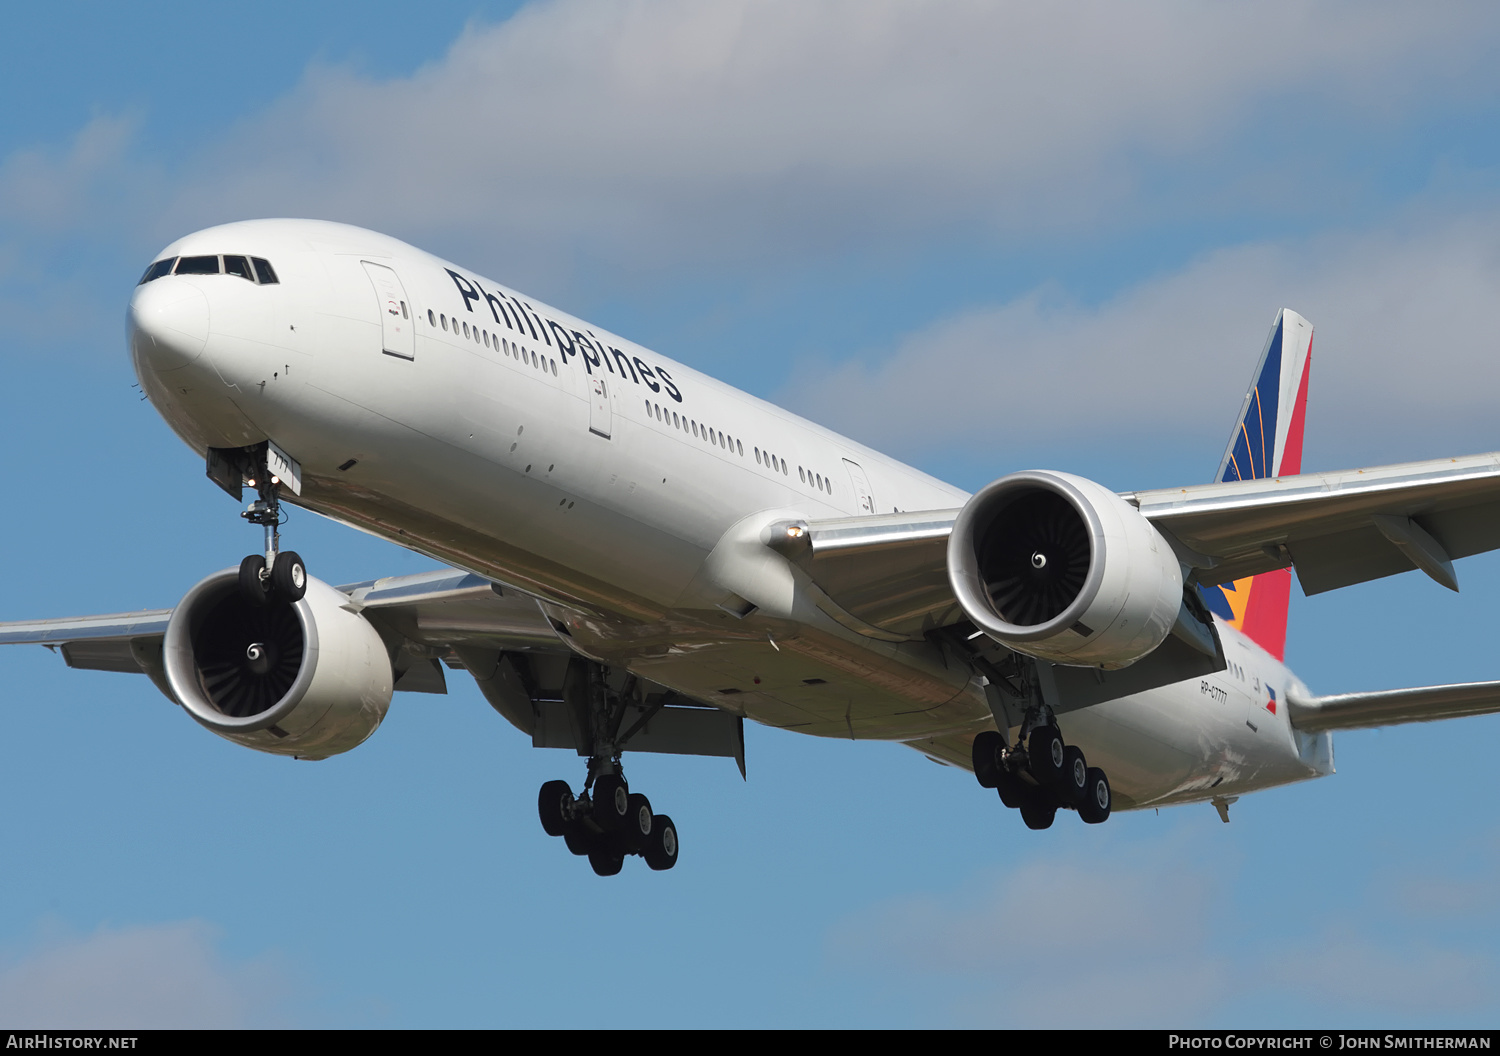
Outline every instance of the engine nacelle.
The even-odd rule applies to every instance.
[[[984,633],[1013,650],[1058,663],[1112,669],[1124,667],[1152,652],[1171,631],[1183,603],[1183,573],[1172,548],[1146,518],[1111,491],[1085,478],[1051,471],[1028,471],[1002,477],[973,496],[955,520],[947,556],[950,583],[965,614]]]
[[[305,597],[294,603],[277,600],[259,607],[240,592],[237,569],[212,574],[193,587],[174,610],[164,638],[163,659],[167,681],[176,697],[196,721],[221,736],[256,750],[316,760],[347,751],[363,742],[382,723],[392,698],[393,676],[389,657],[378,633],[362,616],[342,608],[348,597],[309,576]]]

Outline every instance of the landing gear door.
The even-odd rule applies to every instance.
[[[607,439],[611,437],[612,414],[606,379],[598,377],[591,377],[588,382],[590,391],[590,431]]]
[[[395,271],[384,265],[363,261],[363,266],[374,288],[381,321],[383,350],[386,354],[409,360],[414,360],[415,344],[414,312]]]
[[[875,506],[873,496],[867,476],[861,466],[851,460],[843,459],[844,463],[848,471],[856,497],[857,512],[862,515],[875,513]]]

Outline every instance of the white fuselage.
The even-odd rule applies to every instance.
[[[535,596],[578,651],[765,724],[818,735],[903,741],[943,761],[967,764],[967,741],[992,722],[980,679],[938,643],[882,641],[843,626],[809,602],[785,567],[754,576],[723,574],[725,548],[758,546],[761,528],[772,521],[953,508],[968,499],[963,491],[646,349],[391,238],[344,225],[265,219],[196,232],[166,248],[160,257],[240,253],[270,260],[280,281],[264,286],[234,275],[168,275],[138,286],[131,308],[132,353],[144,390],[177,433],[198,451],[273,441],[302,465],[301,505]],[[1283,707],[1268,711],[1268,686],[1282,702],[1295,677],[1237,631],[1220,625],[1230,669],[1213,676],[1065,714],[1063,733],[1109,774],[1119,808],[1231,795],[1332,772],[1329,740],[1294,732]]]

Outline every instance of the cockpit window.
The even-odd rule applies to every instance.
[[[154,262],[147,269],[137,285],[146,283],[170,273],[177,258],[173,257]]]
[[[192,256],[179,258],[174,274],[182,275],[187,274],[199,275],[220,273],[220,261],[218,255],[212,256]]]
[[[154,262],[143,275],[138,286],[170,274],[193,275],[228,274],[259,284],[278,284],[279,280],[270,263],[266,259],[226,254],[221,257],[217,255],[206,255],[168,258]]]

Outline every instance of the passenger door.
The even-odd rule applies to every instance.
[[[875,506],[872,491],[867,477],[861,466],[848,459],[844,459],[856,496],[857,513],[862,514],[874,514]]]
[[[590,399],[590,431],[606,439],[611,437],[612,413],[606,380],[599,377],[589,377]]]
[[[361,261],[374,289],[382,326],[382,349],[386,354],[414,361],[415,343],[414,312],[395,271],[387,266],[366,261]]]

